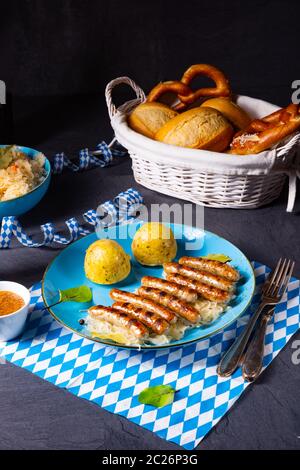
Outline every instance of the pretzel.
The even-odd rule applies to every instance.
[[[290,105],[286,108],[280,109],[269,115],[261,119],[256,119],[251,122],[247,128],[242,130],[237,133],[235,137],[242,133],[247,132],[247,133],[264,131],[272,127],[272,123],[273,125],[277,123],[278,123],[280,119],[283,114],[283,110],[286,113],[292,112],[293,116],[295,114],[295,110],[294,106],[297,106],[295,105]]]
[[[257,119],[251,122],[249,126],[244,130],[236,134],[232,142],[228,153],[233,154],[245,155],[250,154],[257,154],[273,146],[300,128],[300,105],[290,104],[290,105],[275,112],[261,119]]]
[[[185,72],[181,79],[181,82],[186,85],[189,86],[193,79],[198,76],[205,76],[211,78],[215,83],[217,87],[211,88],[201,88],[193,92],[192,89],[189,94],[177,94],[181,102],[174,108],[178,110],[182,109],[188,105],[191,104],[200,98],[219,97],[228,97],[231,93],[229,83],[225,75],[220,70],[215,67],[211,65],[205,64],[195,64],[188,68]]]
[[[180,95],[185,96],[189,95],[192,91],[188,86],[179,81],[167,81],[165,82],[161,82],[153,88],[150,92],[147,97],[147,101],[149,102],[153,102],[158,100],[163,94],[168,93],[174,93],[177,97],[180,93]]]

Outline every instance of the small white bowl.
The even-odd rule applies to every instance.
[[[8,341],[14,339],[22,333],[26,320],[28,312],[30,301],[30,293],[28,289],[22,285],[14,282],[6,281],[0,281],[0,291],[10,291],[21,296],[23,298],[25,305],[18,310],[10,314],[0,316],[0,341]]]

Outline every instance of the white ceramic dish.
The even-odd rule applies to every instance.
[[[0,291],[10,291],[21,296],[24,301],[24,306],[18,310],[8,315],[0,316],[0,341],[7,341],[11,340],[15,338],[21,334],[25,325],[26,320],[29,308],[30,300],[30,293],[28,289],[22,285],[14,282],[6,281],[0,281]]]

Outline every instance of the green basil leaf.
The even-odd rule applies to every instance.
[[[82,285],[82,286],[71,288],[64,290],[59,290],[60,300],[62,302],[71,301],[83,303],[92,301],[92,293],[91,289],[87,286],[86,285]]]
[[[223,263],[226,263],[231,261],[231,258],[226,255],[222,254],[209,254],[205,256],[202,256],[202,258],[206,259],[219,261]]]
[[[175,390],[169,385],[159,385],[144,389],[139,395],[138,399],[141,404],[151,405],[155,407],[160,408],[167,405],[172,403],[174,399]]]

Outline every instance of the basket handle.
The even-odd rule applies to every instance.
[[[118,111],[124,112],[128,111],[137,105],[145,101],[146,97],[144,91],[132,80],[128,77],[124,76],[125,77],[120,77],[113,80],[108,83],[105,90],[105,96],[109,114],[111,120],[115,115],[116,115]],[[127,102],[122,105],[118,108],[113,104],[112,99],[112,92],[113,88],[120,84],[127,84],[133,89],[136,94],[137,98],[133,100]]]
[[[286,153],[294,149],[294,160],[292,165],[289,169],[284,172],[289,176],[288,196],[288,201],[286,211],[289,212],[293,212],[296,200],[297,186],[297,179],[300,179],[300,134],[297,133],[283,146],[277,148],[276,150],[277,156],[282,156]]]

